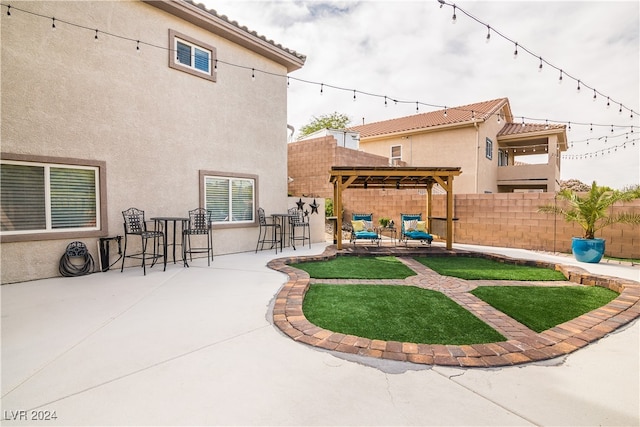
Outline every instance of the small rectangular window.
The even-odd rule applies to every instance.
[[[486,140],[486,158],[491,160],[492,158],[493,145],[492,140],[487,137]]]
[[[392,165],[397,163],[401,161],[402,159],[402,148],[401,144],[396,146],[391,146],[390,160]]]
[[[173,30],[169,30],[169,38],[170,42],[169,51],[169,67],[200,77],[213,81],[216,80],[215,66],[216,56],[216,49],[212,46],[196,40],[186,35],[177,32]]]

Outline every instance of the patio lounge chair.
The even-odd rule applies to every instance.
[[[400,216],[401,222],[401,233],[400,240],[404,242],[406,247],[409,240],[418,240],[422,243],[430,246],[434,236],[428,233],[426,226],[426,222],[422,220],[421,214],[401,214]]]
[[[350,240],[351,243],[356,244],[357,240],[369,240],[373,243],[379,246],[380,244],[380,236],[373,224],[373,214],[358,214],[354,213],[352,216],[351,226],[352,225]]]

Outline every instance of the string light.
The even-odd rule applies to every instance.
[[[321,94],[325,85],[340,90],[349,90],[353,91],[353,100],[356,101],[357,92],[370,96],[384,98],[386,107],[389,96],[386,96],[363,92],[356,89],[348,89],[322,83],[321,84]],[[287,87],[290,87],[291,76],[251,68],[253,80],[255,77],[256,70],[265,74],[280,77],[286,77],[287,81]],[[136,42],[136,51],[140,51],[140,40],[106,32],[102,33],[120,39]],[[98,40],[99,29],[93,29],[89,27],[65,21],[61,21],[68,25],[87,30],[95,31],[94,39]],[[211,58],[210,61],[214,61],[214,69],[217,70],[218,66],[218,62],[234,67],[248,69],[248,67],[230,63]],[[623,107],[629,111],[631,119],[633,119],[635,111],[626,107],[621,102],[613,101],[619,104],[619,113],[622,113]],[[52,27],[55,27],[55,19],[17,8],[25,13],[52,20]],[[414,102],[416,103],[416,111],[419,111],[419,101],[405,101],[391,98],[395,104]],[[444,109],[443,115],[447,118],[448,107],[442,107],[434,104],[422,103],[424,105]],[[532,54],[528,50],[517,43],[507,39],[515,44],[514,57],[517,57],[519,47],[522,47],[526,52]],[[172,51],[168,47],[142,42],[151,47]],[[539,68],[540,70],[543,61],[552,67],[557,68],[543,60],[542,56],[537,56],[540,61]],[[7,15],[11,16],[11,5],[0,4],[0,6],[7,6]],[[559,81],[563,81],[563,77],[566,73],[562,69],[558,69],[560,73]],[[525,126],[525,119],[534,120],[538,121],[542,119],[533,119],[522,116],[522,126]],[[301,82],[312,84],[320,84],[320,83],[293,78]],[[589,124],[592,131],[594,126],[615,126],[610,124],[605,125]],[[575,79],[578,85],[577,90],[581,89],[581,80]],[[594,99],[597,93],[604,95],[594,89],[584,85],[587,88],[594,90]],[[492,27],[486,24],[488,34],[490,34]],[[632,134],[637,126],[631,125],[630,128]],[[571,131],[572,122],[568,122],[568,131]],[[607,105],[610,106],[611,100],[607,95]],[[504,36],[493,28],[493,31],[504,38]],[[500,123],[500,112],[491,114],[496,114]],[[575,122],[572,124],[586,125],[586,123],[579,123]],[[465,108],[454,108],[463,112]],[[551,121],[557,123],[565,123],[565,121]],[[439,0],[442,5],[447,3],[443,0]],[[455,5],[451,5],[454,7],[454,18],[456,13]],[[550,121],[544,118],[546,125]],[[475,112],[471,112],[474,119],[475,117]]]
[[[321,82],[320,89],[320,94],[323,95],[323,88],[324,84],[322,83]]]
[[[491,28],[488,24],[487,27],[487,31],[486,40],[487,44],[490,40],[491,35],[490,32]]]
[[[457,6],[453,5],[453,12],[452,19],[452,23],[455,24],[456,22],[457,17],[456,16],[456,7]]]
[[[563,72],[564,71],[560,70],[559,81],[559,83],[562,83],[563,79]]]
[[[254,68],[250,69],[252,70],[252,76],[251,74],[252,81],[255,81],[255,70]]]
[[[594,88],[593,97],[593,101],[595,102],[597,97],[596,95],[596,91]]]
[[[53,17],[52,20],[52,29],[54,32],[56,28],[55,21],[55,17]]]
[[[452,17],[454,24],[456,21],[456,11],[458,10],[473,20],[489,29],[492,29],[494,33],[498,34],[499,36],[515,45],[514,58],[517,58],[518,54],[518,47],[520,47],[527,53],[540,59],[540,63],[538,69],[540,71],[542,67],[542,60],[541,56],[536,54],[495,29],[487,23],[482,21],[462,8],[452,3],[448,3],[444,0],[438,0],[441,8],[445,4],[453,8],[453,17]],[[560,76],[559,80],[561,83],[563,74],[578,82],[577,89],[579,93],[581,89],[581,84],[588,89],[594,89],[577,78],[576,78],[568,74],[558,67],[546,61],[543,61],[549,66],[560,71]],[[631,113],[629,114],[637,113],[630,108],[624,107]],[[607,96],[601,93],[599,95]]]

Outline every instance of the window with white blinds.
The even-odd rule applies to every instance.
[[[99,226],[99,171],[97,167],[7,161],[3,160],[0,166],[0,176],[1,180],[0,193],[1,214],[0,219],[0,232],[5,235],[81,230],[97,230]]]
[[[204,191],[205,207],[211,214],[212,221],[219,224],[230,223],[250,223],[254,222],[255,203],[255,179],[250,178],[215,176],[208,176],[204,175]]]
[[[197,40],[185,34],[182,34],[170,29],[169,34],[170,45],[169,50],[170,57],[169,66],[175,69],[213,81],[216,80],[215,64],[216,58],[216,49],[212,46]]]

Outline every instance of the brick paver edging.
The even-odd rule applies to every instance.
[[[570,282],[590,286],[601,286],[619,293],[618,297],[606,305],[541,333],[535,333],[502,342],[470,345],[435,345],[376,340],[338,333],[318,327],[307,320],[302,311],[302,303],[310,282],[310,277],[306,272],[293,268],[288,264],[306,261],[328,260],[347,253],[338,253],[335,246],[329,246],[322,255],[313,256],[281,258],[270,261],[267,267],[288,274],[289,280],[277,294],[273,310],[273,319],[276,326],[292,339],[313,346],[331,350],[371,357],[433,365],[468,367],[491,367],[515,365],[550,359],[571,353],[603,337],[640,316],[640,282],[613,277],[591,274],[578,267],[559,264],[514,259],[492,254],[481,254],[455,250],[437,254],[437,256],[470,256],[483,257],[510,263],[534,265],[554,268],[562,272]]]

